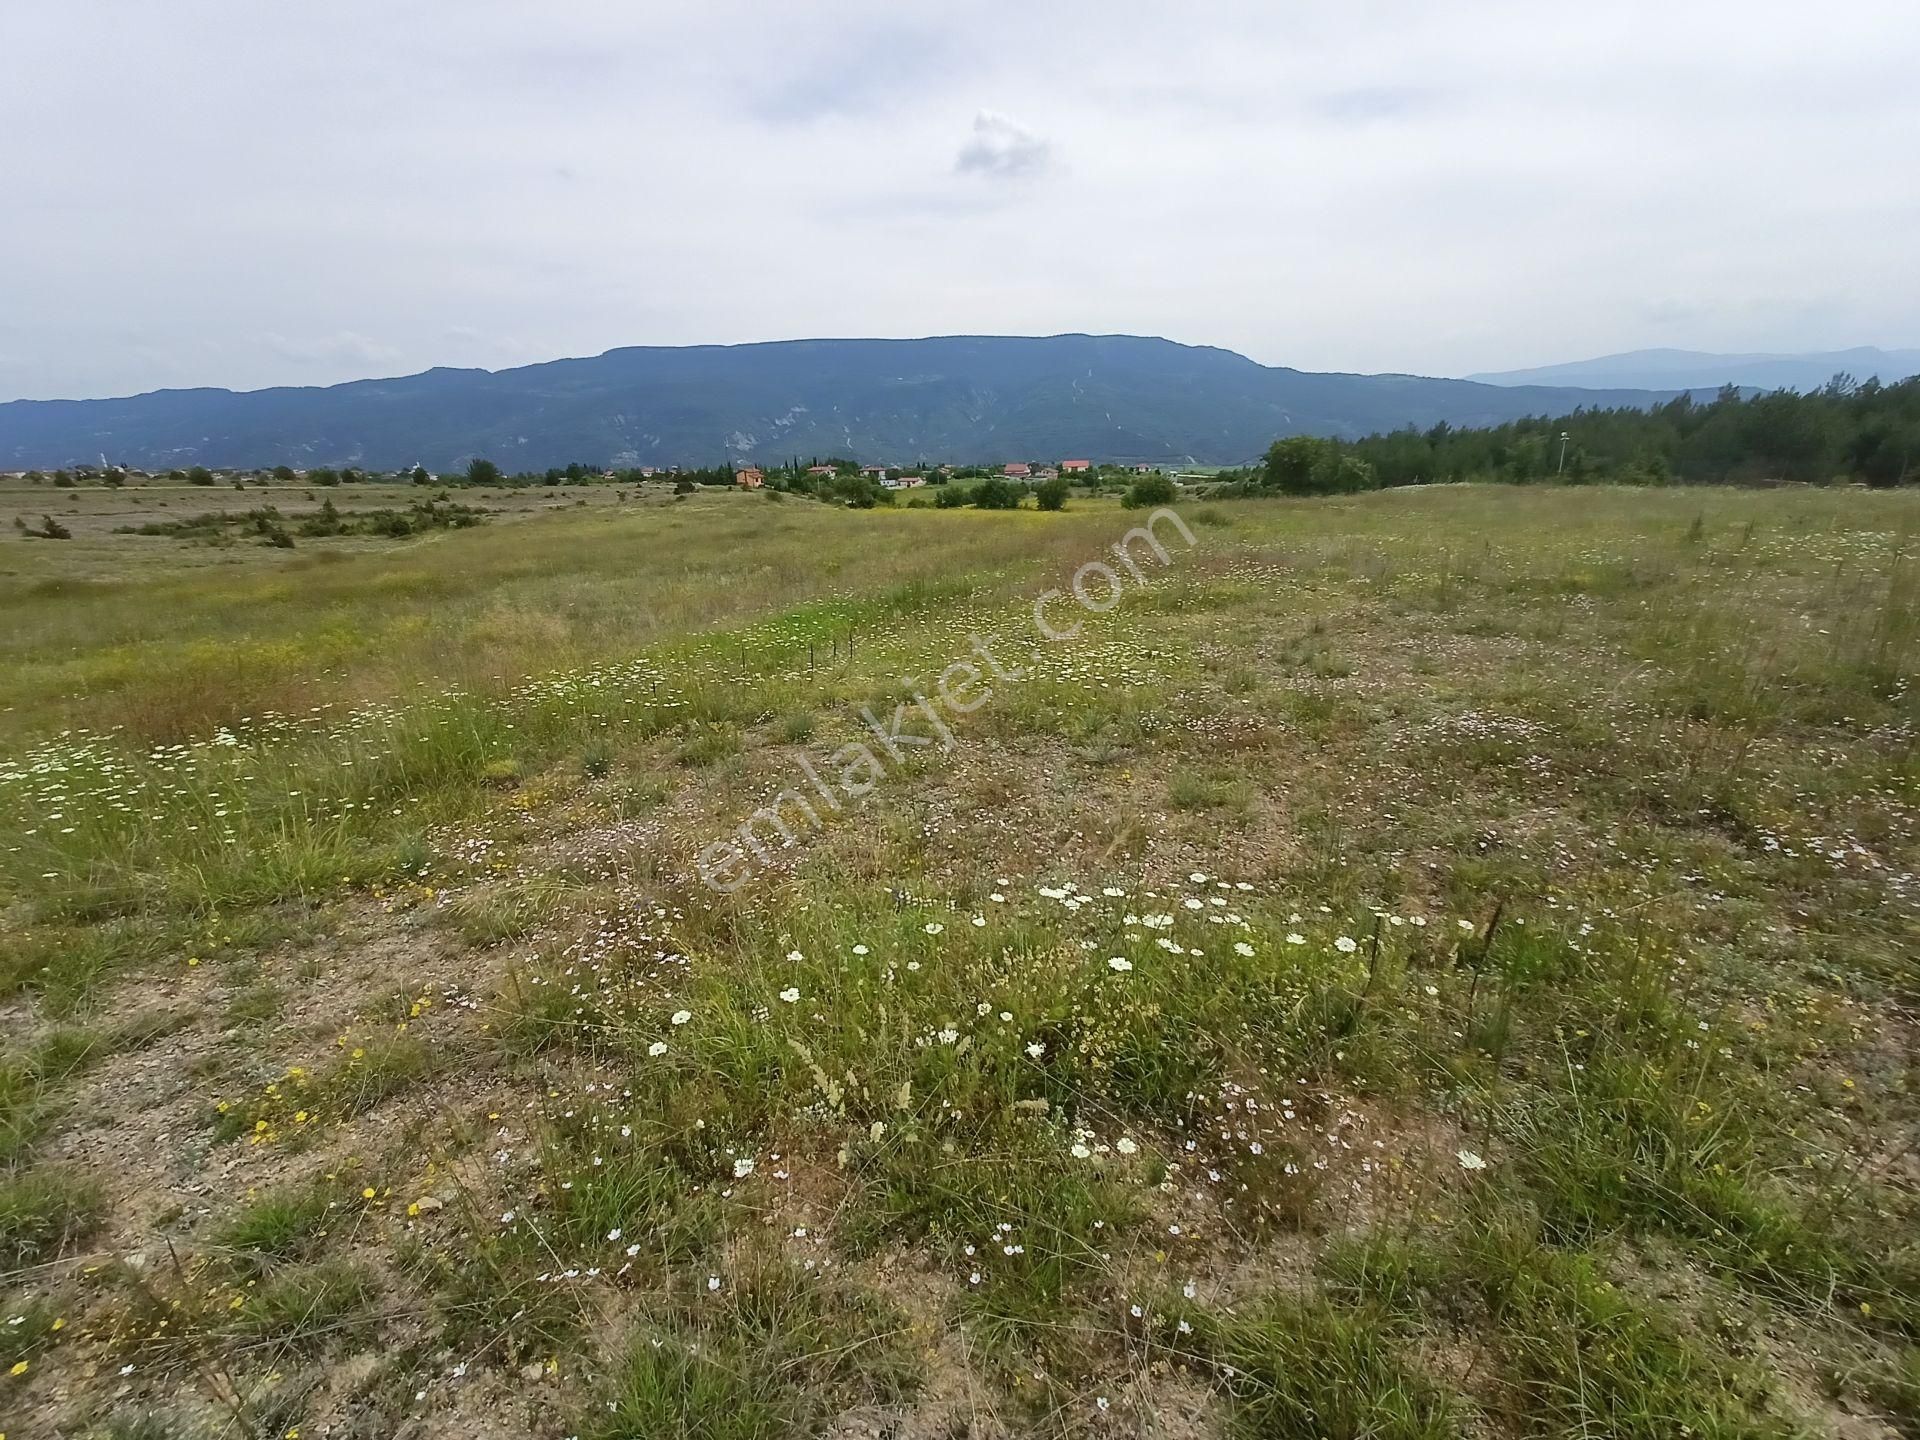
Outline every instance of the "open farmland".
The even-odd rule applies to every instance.
[[[1145,514],[1078,499],[1063,513],[841,509],[733,494],[501,498],[542,512],[402,539],[205,547],[86,516],[70,542],[0,538],[0,1274],[0,1429],[8,1436],[1008,1436],[1887,1436],[1920,1434],[1920,1162],[1914,1155],[1920,845],[1912,678],[1920,648],[1914,493],[1459,486],[1316,501],[1180,501],[1151,547],[1112,548]],[[955,663],[974,666],[966,708],[936,698]],[[66,492],[56,503],[131,509],[131,495]]]
[[[64,488],[9,477],[0,481],[0,534],[7,543],[0,575],[54,578],[120,578],[257,562],[247,543],[259,538],[245,521],[265,511],[299,539],[313,539],[313,549],[349,553],[382,548],[391,537],[363,534],[299,536],[300,528],[323,517],[328,506],[349,525],[386,512],[401,512],[447,495],[443,489],[386,483],[351,483],[322,486],[269,483],[199,486],[149,479],[113,487],[92,485]],[[626,509],[672,501],[667,484],[632,486],[463,488],[456,501],[498,523],[571,509]],[[49,520],[69,534],[63,543],[32,534]],[[42,555],[10,548],[14,540],[62,553]]]

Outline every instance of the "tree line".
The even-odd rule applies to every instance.
[[[1802,394],[1788,389],[1745,397],[1731,385],[1705,403],[1684,394],[1652,409],[1614,408],[1581,409],[1556,417],[1534,417],[1483,428],[1459,428],[1443,423],[1422,432],[1411,427],[1350,441],[1296,435],[1275,441],[1260,465],[1221,475],[1232,493],[1338,494],[1385,487],[1460,481],[1667,484],[1861,483],[1880,488],[1920,482],[1920,376],[1888,385],[1840,375],[1818,390]]]

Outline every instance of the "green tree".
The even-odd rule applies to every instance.
[[[892,493],[870,478],[856,471],[850,474],[841,472],[834,477],[827,493],[854,508],[870,509],[881,503],[891,503]]]
[[[502,473],[496,463],[482,457],[473,457],[466,466],[466,479],[468,484],[476,486],[492,486],[501,483]]]
[[[1903,421],[1891,416],[1879,416],[1855,433],[1847,448],[1847,464],[1850,472],[1873,486],[1892,486],[1904,483],[1920,471],[1920,420]]]
[[[1071,490],[1071,483],[1062,476],[1056,476],[1043,482],[1035,488],[1035,495],[1038,508],[1043,511],[1060,511],[1064,509]]]
[[[1154,507],[1172,504],[1178,494],[1172,479],[1160,472],[1153,472],[1136,478],[1122,497],[1123,507],[1129,509]]]
[[[973,489],[971,499],[975,508],[1011,510],[1018,507],[1026,489],[1003,477],[991,477]]]
[[[1337,448],[1331,440],[1311,436],[1292,436],[1277,441],[1268,449],[1264,464],[1264,485],[1285,494],[1305,495],[1324,492],[1337,456]]]
[[[186,477],[189,483],[202,486],[212,486],[215,482],[215,476],[206,466],[196,465],[188,469]]]

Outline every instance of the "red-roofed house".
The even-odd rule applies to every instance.
[[[1063,473],[1085,472],[1091,469],[1091,461],[1084,459],[1066,459],[1059,462],[1059,470]]]
[[[1031,473],[1031,467],[1025,463],[1016,462],[1006,464],[1003,468],[1003,475],[1010,478],[1028,478]]]
[[[764,476],[761,469],[750,467],[740,469],[736,473],[736,486],[750,489],[764,487]]]

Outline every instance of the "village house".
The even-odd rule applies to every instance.
[[[926,484],[925,478],[919,475],[901,475],[882,481],[884,487],[891,490],[919,487]]]
[[[1028,479],[1031,475],[1031,468],[1027,463],[1016,462],[1006,464],[1003,468],[1003,475],[1008,478]]]
[[[764,474],[759,468],[748,467],[736,471],[736,485],[742,488],[753,489],[761,488],[764,484]]]
[[[822,477],[831,477],[835,472],[834,467],[830,465],[814,465],[808,467],[806,472],[809,476]]]
[[[1091,461],[1084,459],[1064,459],[1059,462],[1059,470],[1063,473],[1070,473],[1085,472],[1091,470]]]

